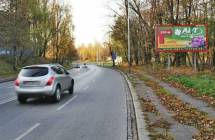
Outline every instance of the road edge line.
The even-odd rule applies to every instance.
[[[116,70],[121,73],[122,77],[123,76],[127,83],[130,91],[130,93],[132,96],[132,97],[134,108],[136,119],[138,138],[138,140],[150,140],[149,136],[149,132],[147,130],[145,119],[145,118],[142,112],[139,100],[138,99],[136,92],[127,76],[125,73],[119,70]]]
[[[16,100],[18,98],[14,97],[10,97],[12,98],[5,99],[2,101],[0,101],[0,105],[4,105],[5,104]]]

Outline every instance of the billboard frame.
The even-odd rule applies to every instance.
[[[207,52],[209,51],[208,38],[208,25],[206,24],[159,24],[155,26],[155,42],[156,46],[155,48],[156,52],[161,53],[161,52],[168,53],[184,52],[194,52],[192,53],[201,52]],[[183,27],[192,26],[204,26],[206,29],[205,34],[206,32],[206,46],[204,50],[162,50],[158,48],[158,35],[157,37],[159,27],[172,27],[175,26]]]

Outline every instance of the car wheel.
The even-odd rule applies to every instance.
[[[74,81],[71,81],[71,84],[69,90],[69,94],[73,94],[74,92]]]
[[[27,102],[27,98],[22,96],[18,95],[18,98],[17,98],[20,104],[23,104]]]
[[[54,102],[59,102],[61,99],[61,90],[59,86],[57,86],[57,87],[54,94],[53,99]]]

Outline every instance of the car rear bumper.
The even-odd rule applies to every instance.
[[[54,94],[55,90],[52,86],[46,86],[44,87],[16,87],[15,90],[17,95],[19,95],[31,97],[46,96],[52,96]]]

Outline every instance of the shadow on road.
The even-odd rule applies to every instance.
[[[71,95],[67,93],[63,93],[61,96],[61,101],[56,103],[57,102],[55,102],[50,98],[44,98],[46,97],[42,98],[32,98],[28,99],[27,103],[23,104],[22,103],[22,107],[24,105],[34,105],[32,106],[39,105],[47,105],[45,106],[49,105],[53,105],[65,102],[70,98],[74,96],[74,95],[75,94]]]

